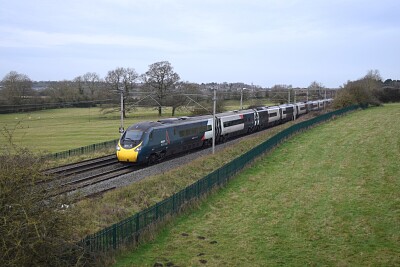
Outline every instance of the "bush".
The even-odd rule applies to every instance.
[[[44,183],[38,185],[38,181],[46,179],[40,170],[42,161],[27,151],[21,151],[16,154],[10,154],[4,153],[0,155],[0,255],[2,266],[80,266],[88,263],[83,259],[83,252],[75,243],[80,238],[74,235],[75,226],[79,223],[78,216],[71,207],[71,200],[66,197],[53,197],[55,185],[51,192]]]
[[[333,105],[336,108],[341,108],[356,104],[363,106],[371,105],[376,106],[381,104],[377,97],[377,92],[380,87],[381,83],[382,82],[366,77],[356,81],[349,81],[343,88],[339,90],[334,100]]]
[[[384,103],[393,102],[400,102],[400,88],[393,87],[389,86],[386,86],[378,90],[377,95],[378,99],[382,102]]]

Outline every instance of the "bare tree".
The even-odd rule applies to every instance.
[[[376,70],[369,70],[365,76],[364,78],[373,80],[378,81],[382,81],[382,78],[380,74],[379,70],[375,69]]]
[[[98,86],[100,83],[100,78],[98,74],[94,72],[87,72],[87,73],[83,75],[83,80],[85,84],[86,89],[88,90],[89,98],[94,101],[96,92],[97,91],[99,90]]]
[[[105,79],[108,84],[109,84],[109,88],[113,91],[123,93],[123,97],[124,101],[123,106],[123,117],[126,118],[126,103],[129,96],[129,92],[133,90],[135,84],[135,80],[139,77],[136,71],[132,68],[123,68],[119,67],[114,70],[110,71],[109,71]]]
[[[166,99],[168,95],[180,79],[179,75],[174,71],[172,65],[167,61],[160,61],[162,62],[157,62],[150,65],[148,70],[142,77],[145,83],[146,88],[151,92],[155,94],[158,104],[158,113],[160,117],[162,114],[162,106],[166,104]]]
[[[326,90],[325,86],[323,84],[316,81],[313,81],[307,88],[307,100],[315,99],[319,99],[323,97],[323,93],[322,92]]]
[[[186,105],[191,104],[195,105],[198,100],[199,95],[201,95],[201,92],[198,85],[193,83],[185,82],[180,82],[175,85],[173,90],[171,90],[171,91],[167,98],[167,104],[172,107],[172,114],[170,115],[174,116],[175,114],[176,109],[177,109]]]
[[[272,102],[287,103],[289,97],[292,98],[291,94],[290,96],[290,91],[292,91],[292,85],[281,84],[277,84],[272,87],[270,91],[270,97]]]
[[[78,94],[82,99],[84,96],[84,81],[82,76],[75,77],[73,81],[76,87],[76,89],[78,93]]]
[[[8,103],[17,105],[22,103],[23,99],[30,96],[34,95],[35,92],[32,89],[32,82],[28,76],[24,74],[21,74],[15,71],[12,71],[3,78],[2,83],[4,88],[1,91],[3,96],[8,102]]]
[[[81,93],[80,95],[79,84],[81,84],[81,78],[79,77],[74,79],[74,81],[65,80],[57,82],[52,82],[47,91],[49,96],[50,96],[52,101],[56,103],[71,103],[78,102],[85,99],[84,98],[84,97]]]

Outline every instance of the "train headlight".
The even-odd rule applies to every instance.
[[[116,148],[117,151],[120,151],[121,149],[119,145],[117,145]]]
[[[134,149],[135,152],[139,152],[141,150],[141,146],[139,146]]]

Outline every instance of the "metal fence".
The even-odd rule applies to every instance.
[[[125,244],[129,244],[137,241],[142,233],[152,225],[162,221],[168,216],[176,214],[186,205],[191,201],[199,198],[212,190],[212,189],[225,184],[239,171],[243,169],[246,165],[260,155],[269,151],[280,143],[294,134],[307,129],[312,126],[348,112],[357,109],[359,106],[351,106],[346,108],[328,113],[294,125],[286,129],[254,148],[189,186],[166,199],[122,221],[104,229],[81,240],[80,245],[84,247],[88,252],[105,252],[119,247]]]
[[[118,143],[118,139],[114,140],[100,143],[93,144],[86,146],[69,150],[46,155],[45,158],[48,159],[55,159],[66,158],[72,156],[76,156],[97,151],[101,149],[111,148],[115,148],[116,144]]]

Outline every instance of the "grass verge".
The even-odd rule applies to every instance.
[[[151,242],[141,246],[134,252],[120,257],[116,266],[152,266],[158,262],[164,265],[200,266],[205,263],[209,266],[339,265],[344,266],[398,266],[400,262],[400,166],[398,162],[400,155],[400,105],[394,104],[357,112],[310,130],[284,143],[267,157],[261,159],[252,167],[244,171],[225,188],[202,203],[197,211],[181,216],[168,226]]]

